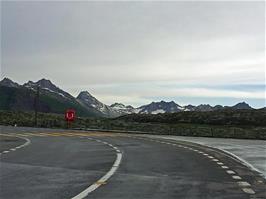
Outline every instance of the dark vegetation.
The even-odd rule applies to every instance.
[[[110,130],[133,131],[154,134],[176,135],[189,136],[221,137],[230,138],[266,139],[266,112],[265,108],[260,110],[229,110],[206,112],[185,112],[168,114],[148,115],[141,114],[143,115],[136,114],[128,115],[113,119],[89,117],[78,117],[72,125],[71,128]],[[34,112],[10,111],[0,111],[0,125],[34,126]],[[38,118],[38,127],[57,128],[66,128],[66,123],[62,114],[39,113]]]
[[[201,124],[214,125],[223,125],[258,126],[266,126],[266,109],[236,110],[229,108],[228,109],[213,111],[207,111],[203,112],[197,111],[182,112],[158,114],[154,115],[150,114],[134,114],[122,116],[117,119],[129,122],[148,123],[164,123],[168,124],[185,123]]]

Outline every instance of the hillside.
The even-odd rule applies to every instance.
[[[12,87],[0,86],[0,96],[1,94],[0,103],[0,110],[23,111],[34,111],[34,105],[35,91],[24,87],[18,87],[20,88]],[[40,91],[39,104],[38,111],[46,113],[64,113],[67,108],[74,108],[77,112],[78,115],[83,116],[100,116],[95,112],[89,111],[83,108],[79,103],[72,99],[59,97],[55,94],[47,94],[46,91],[41,89]]]
[[[203,112],[195,111],[183,112],[173,113],[155,114],[157,115],[147,114],[134,114],[122,116],[116,119],[121,120],[129,122],[148,123],[164,123],[168,124],[185,123],[201,124],[220,125],[237,125],[266,126],[266,110],[264,109],[255,110],[255,109],[250,110],[232,109],[228,108],[228,109],[219,110],[215,111],[207,111]]]

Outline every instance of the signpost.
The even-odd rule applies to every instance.
[[[73,109],[67,109],[65,113],[65,119],[67,122],[67,128],[70,128],[71,122],[73,122],[75,119],[75,110]]]

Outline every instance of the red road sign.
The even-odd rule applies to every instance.
[[[75,110],[73,109],[68,109],[67,111],[66,109],[65,116],[66,121],[71,122],[69,121],[74,121],[75,117]]]

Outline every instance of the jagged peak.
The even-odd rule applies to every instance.
[[[0,81],[0,83],[1,85],[9,87],[17,87],[21,86],[17,83],[6,77],[4,78]]]
[[[78,97],[81,96],[85,96],[94,97],[87,91],[81,91],[78,96]]]
[[[124,104],[120,103],[116,103],[118,102],[111,104],[110,107],[118,107],[116,106],[126,107]]]

